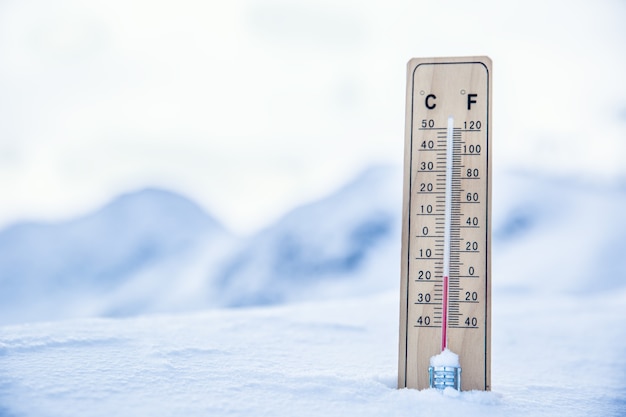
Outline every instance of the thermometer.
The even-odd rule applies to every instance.
[[[419,389],[450,386],[464,390],[490,390],[491,286],[490,250],[491,238],[491,60],[486,57],[450,58],[412,59],[408,65],[407,88],[401,281],[399,364],[398,386]],[[454,358],[454,363],[446,363],[444,358]],[[440,366],[430,367],[433,361]]]

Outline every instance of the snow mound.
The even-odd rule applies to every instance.
[[[460,365],[459,360],[459,356],[455,353],[446,348],[441,353],[430,358],[430,366],[435,367],[459,367]]]

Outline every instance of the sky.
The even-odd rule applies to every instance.
[[[153,185],[175,190],[195,200],[238,234],[249,234],[267,225],[295,206],[322,197],[372,164],[401,165],[403,157],[406,62],[413,57],[488,55],[494,62],[494,171],[515,170],[581,178],[588,181],[625,181],[626,173],[626,82],[625,27],[626,2],[540,1],[509,2],[421,1],[239,0],[224,2],[192,0],[170,1],[118,0],[0,0],[0,227],[21,220],[55,221],[73,217],[97,208],[121,193]]]

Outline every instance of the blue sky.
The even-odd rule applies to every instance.
[[[121,192],[148,186],[162,186],[188,194],[238,233],[249,233],[271,222],[290,208],[323,195],[371,164],[401,164],[403,147],[405,76],[406,61],[415,56],[489,55],[494,63],[495,170],[522,170],[605,181],[624,179],[626,148],[626,59],[624,55],[626,6],[620,1],[585,2],[389,1],[297,1],[240,0],[230,2],[113,0],[78,1],[7,0],[0,3],[0,186],[4,195],[0,210],[0,226],[22,219],[50,220],[71,217],[96,207]]]

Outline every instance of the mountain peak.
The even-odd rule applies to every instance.
[[[176,220],[177,224],[181,220],[193,221],[204,228],[213,229],[221,233],[225,231],[223,226],[192,200],[176,192],[156,187],[149,187],[125,193],[115,198],[99,210],[86,216],[85,218],[96,216],[104,212],[109,212],[132,217],[136,217],[135,221],[155,220],[155,217],[162,217],[159,221],[170,220]]]
[[[134,278],[150,271],[161,271],[170,281],[181,280],[182,271],[188,264],[179,260],[194,253],[210,254],[230,236],[224,227],[192,201],[174,192],[156,188],[147,188],[121,195],[99,209],[75,219],[52,223],[25,223],[17,224],[0,232],[0,283],[5,290],[0,296],[3,314],[11,312],[17,321],[24,318],[12,313],[15,309],[14,300],[20,300],[24,314],[40,317],[60,317],[64,314],[61,310],[84,304],[85,294],[99,294],[100,298],[130,285]],[[161,284],[152,279],[137,296],[142,297],[143,292]],[[163,269],[163,265],[170,265],[169,269]],[[56,296],[56,304],[52,303]]]

